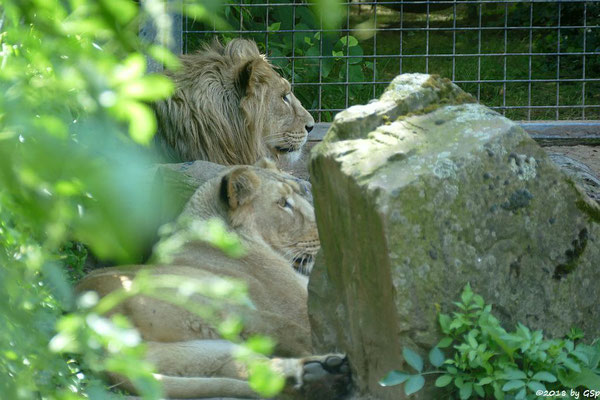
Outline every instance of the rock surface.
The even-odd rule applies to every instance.
[[[317,351],[342,351],[349,355],[359,396],[381,399],[404,399],[401,387],[383,388],[376,383],[391,369],[403,369],[401,354],[404,345],[425,353],[440,339],[436,316],[439,308],[448,313],[467,281],[490,304],[507,329],[520,322],[551,337],[563,336],[573,325],[581,328],[588,338],[600,335],[600,208],[551,162],[546,153],[516,124],[474,101],[450,81],[423,74],[408,74],[397,77],[378,101],[339,113],[324,140],[312,151],[310,171],[323,254],[313,271],[309,285],[309,312]]]
[[[573,181],[581,187],[589,197],[599,203],[600,203],[600,179],[589,166],[567,155],[556,152],[548,152],[550,159],[566,174],[573,179]]]

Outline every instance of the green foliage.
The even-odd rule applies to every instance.
[[[139,25],[146,22],[156,25],[159,37],[168,37],[168,17],[160,0],[146,0],[139,5],[129,0],[3,0],[0,6],[0,201],[0,373],[0,397],[8,399],[104,399],[116,397],[98,379],[99,373],[114,372],[130,379],[146,400],[160,398],[160,387],[152,375],[152,366],[143,360],[144,347],[132,326],[122,316],[105,317],[116,304],[138,293],[164,299],[197,313],[219,328],[224,337],[235,339],[241,330],[240,318],[225,316],[220,308],[190,306],[189,297],[195,293],[238,308],[249,303],[240,283],[221,280],[195,282],[167,276],[158,281],[141,274],[132,281],[128,292],[115,292],[99,301],[92,293],[76,299],[71,284],[83,276],[88,249],[97,257],[123,263],[140,262],[154,233],[156,209],[147,182],[152,159],[147,148],[157,125],[149,102],[169,96],[174,84],[162,75],[146,73],[147,56],[175,67],[178,60],[165,48],[139,39]],[[232,254],[240,254],[239,242],[217,222],[208,222],[200,237]],[[273,394],[277,388],[262,369],[254,388]],[[190,5],[189,10],[196,18],[211,18],[209,3]],[[162,295],[169,288],[170,297]]]
[[[582,337],[580,330],[573,329],[569,335],[574,338],[547,340],[540,331],[533,331],[519,323],[514,332],[507,332],[491,313],[492,307],[485,304],[482,297],[474,293],[467,283],[462,293],[460,301],[454,303],[459,310],[451,315],[439,314],[439,322],[444,338],[429,352],[429,361],[436,369],[423,372],[423,358],[415,352],[405,347],[402,357],[415,372],[391,371],[379,383],[384,386],[392,386],[404,383],[404,390],[407,395],[419,390],[425,385],[424,377],[428,375],[440,375],[435,381],[435,386],[447,389],[454,397],[462,399],[476,398],[515,399],[537,399],[545,392],[584,388],[592,390],[600,390],[600,341],[590,345],[575,342]],[[450,356],[446,357],[441,349],[453,348]]]

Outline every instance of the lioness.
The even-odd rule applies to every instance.
[[[291,381],[285,391],[285,396],[327,400],[341,398],[349,385],[348,366],[342,356],[334,354],[319,356],[312,355],[307,308],[307,273],[311,267],[313,258],[320,247],[313,208],[301,194],[296,182],[272,170],[249,166],[236,166],[208,181],[195,192],[182,214],[182,218],[189,217],[205,220],[214,217],[222,218],[231,230],[239,236],[246,250],[242,258],[232,259],[204,242],[188,242],[169,265],[114,268],[94,271],[83,279],[76,288],[78,292],[93,290],[102,296],[126,286],[140,269],[148,270],[155,276],[176,274],[192,279],[210,278],[216,275],[230,277],[245,282],[254,308],[244,310],[246,318],[242,337],[254,334],[266,334],[277,341],[276,355],[295,358],[272,358],[269,362]],[[200,317],[176,306],[151,298],[138,296],[121,303],[115,311],[128,316],[148,343],[148,357],[156,365],[167,398],[236,397],[257,398],[247,382],[247,369],[232,357],[237,345],[220,338],[217,332]],[[193,297],[191,301],[205,304],[207,298]],[[129,391],[136,391],[129,382],[123,384]]]
[[[171,98],[156,103],[155,107],[159,128],[157,136],[162,148],[172,161],[186,161],[203,160],[225,165],[255,164],[261,157],[270,156],[277,158],[284,155],[296,158],[307,139],[308,132],[314,127],[314,119],[291,91],[290,83],[276,72],[252,40],[234,39],[225,46],[216,41],[197,52],[181,56],[182,69],[168,74],[176,83],[176,90]]]

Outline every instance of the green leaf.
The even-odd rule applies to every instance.
[[[448,337],[444,337],[444,338],[440,340],[436,346],[438,348],[446,348],[452,344],[453,340],[452,338]]]
[[[348,43],[348,46],[351,47],[356,46],[358,45],[358,41],[355,37],[350,35],[349,37],[344,36],[340,38],[340,43],[341,41],[342,45],[346,46],[346,43]]]
[[[149,53],[154,59],[160,63],[164,64],[166,68],[171,69],[178,69],[181,65],[179,57],[175,56],[171,51],[166,48],[158,45],[154,45],[149,48]]]
[[[423,361],[422,359],[417,353],[410,349],[404,346],[403,351],[403,356],[406,362],[412,367],[419,372],[422,372],[423,368]]]
[[[461,295],[461,299],[462,303],[466,305],[470,303],[473,296],[474,295],[470,286],[470,283],[467,283],[465,286]]]
[[[348,73],[349,75],[348,80],[351,82],[361,82],[365,79],[364,75],[362,71],[362,66],[360,65],[351,65],[350,64]]]
[[[117,21],[121,24],[125,24],[135,17],[138,11],[136,4],[130,1],[126,0],[102,0],[101,2],[104,6]]]
[[[147,106],[141,103],[131,101],[125,103],[125,112],[129,120],[130,126],[129,132],[132,139],[138,143],[146,145],[149,144],[156,130],[156,120],[153,111]]]
[[[124,63],[116,68],[114,76],[120,82],[127,82],[134,79],[138,78],[142,76],[146,70],[146,61],[143,55],[136,53],[132,53],[124,62]]]
[[[590,360],[587,354],[586,354],[582,351],[576,349],[569,354],[573,356],[576,358],[584,364],[589,366]]]
[[[451,383],[451,382],[453,378],[451,375],[445,374],[436,379],[435,384],[436,387],[444,387]]]
[[[424,386],[425,382],[425,380],[423,376],[419,375],[412,375],[406,382],[404,389],[406,395],[408,396],[418,391]]]
[[[509,369],[504,371],[502,375],[504,379],[508,380],[512,380],[527,379],[527,376],[523,371],[515,369]]]
[[[436,367],[440,367],[444,363],[445,359],[445,357],[443,353],[439,348],[435,347],[429,352],[429,360],[432,365]]]
[[[47,287],[50,289],[51,293],[59,299],[65,307],[71,308],[74,304],[73,290],[66,276],[65,271],[59,266],[61,265],[52,262],[44,263],[42,270]]]
[[[472,393],[473,388],[473,384],[471,382],[467,382],[469,383],[466,383],[460,388],[459,393],[460,399],[463,400],[469,399]]]
[[[557,381],[557,380],[556,376],[549,372],[545,371],[542,371],[535,373],[532,378],[533,379],[539,381],[543,381],[552,383]]]
[[[246,340],[246,346],[256,353],[262,354],[267,356],[272,354],[274,350],[276,344],[271,338],[262,336],[252,336]]]
[[[274,371],[269,367],[269,364],[262,362],[251,364],[249,370],[250,376],[248,382],[250,387],[255,391],[264,397],[271,398],[281,392],[285,385],[285,379],[281,374]]]
[[[515,397],[515,400],[525,400],[526,398],[526,388],[524,388],[520,390]]]
[[[281,26],[281,22],[275,22],[268,27],[268,31],[279,31]]]
[[[380,385],[385,387],[398,385],[408,380],[412,375],[398,370],[393,370],[387,374],[384,378],[379,381]]]
[[[600,390],[600,376],[592,370],[588,368],[584,368],[579,372],[572,372],[566,373],[560,369],[558,372],[558,378],[561,384],[569,388],[576,388],[582,386],[588,389],[593,390]]]
[[[531,391],[536,392],[542,390],[540,391],[545,391],[546,389],[545,385],[537,381],[533,380],[529,382],[528,381],[527,386]]]
[[[335,65],[335,59],[331,58],[326,58],[321,61],[321,73],[323,78],[327,78],[331,72],[331,71]]]
[[[484,398],[485,396],[485,392],[481,385],[475,384],[473,387],[475,391],[479,397]]]
[[[362,62],[363,60],[362,55],[363,57],[363,49],[359,46],[355,46],[353,47],[349,47],[349,51],[348,52],[350,57],[348,60],[349,64],[357,64]]]
[[[498,400],[504,400],[505,396],[504,397],[504,393],[502,390],[499,383],[498,382],[494,382],[493,385],[494,394],[494,398]]]
[[[482,385],[481,386],[491,383],[493,380],[493,378],[489,377],[485,377],[481,379],[480,379],[478,383],[478,385]]]
[[[524,385],[525,387],[525,382],[521,380],[509,380],[502,388],[502,390],[506,392],[508,391],[512,391],[523,387]]]
[[[575,372],[581,372],[581,368],[580,365],[573,360],[567,357],[563,360],[563,363],[566,367]]]
[[[450,325],[452,321],[451,317],[449,315],[443,314],[440,313],[438,317],[439,322],[442,332],[446,334],[450,332]],[[443,347],[439,345],[438,343],[438,347]]]
[[[339,24],[344,14],[339,1],[335,0],[323,0],[313,3],[316,9],[317,15],[322,16],[323,26],[326,29],[331,29],[336,28]],[[276,7],[279,8],[289,8],[287,7]]]
[[[482,296],[478,295],[475,295],[473,298],[474,303],[480,308],[483,308],[485,304]]]
[[[478,345],[478,344],[474,336],[475,336],[474,331],[471,331],[467,337],[467,340],[469,344],[472,348],[476,348]]]
[[[174,86],[172,81],[164,75],[149,75],[125,84],[122,90],[122,94],[126,96],[137,100],[154,101],[168,97],[174,92]]]

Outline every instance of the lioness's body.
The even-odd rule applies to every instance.
[[[194,195],[186,207],[184,216],[202,219],[221,216],[240,238],[247,252],[242,258],[233,259],[203,242],[193,242],[186,244],[169,265],[114,268],[94,271],[80,282],[77,291],[93,290],[104,296],[118,289],[126,288],[139,270],[149,270],[153,276],[174,275],[201,280],[217,276],[234,278],[246,284],[254,308],[243,310],[245,324],[242,336],[261,334],[270,336],[278,342],[276,354],[280,356],[306,357],[312,353],[306,305],[307,296],[306,277],[293,270],[292,260],[310,258],[320,248],[312,207],[300,194],[296,184],[271,171],[250,167],[237,167],[206,183]],[[148,297],[138,296],[126,301],[113,310],[129,317],[149,344],[149,357],[157,366],[167,397],[174,398],[231,397],[254,397],[255,393],[247,385],[247,371],[232,355],[236,345],[220,339],[218,333],[199,316],[174,305]],[[311,362],[324,362],[328,357],[314,356],[309,358],[271,359],[273,365],[301,385],[304,366]],[[208,299],[197,296],[189,301],[204,305]],[[134,390],[132,386],[125,381],[126,388]]]
[[[306,141],[308,132],[314,126],[314,120],[292,93],[289,82],[276,73],[252,40],[234,39],[224,47],[216,42],[198,52],[181,56],[182,68],[169,74],[176,84],[176,90],[171,98],[157,102],[155,106],[159,127],[157,138],[172,161],[186,161],[203,160],[225,165],[253,164],[262,157],[297,154]]]

